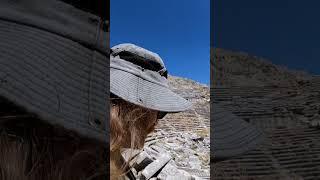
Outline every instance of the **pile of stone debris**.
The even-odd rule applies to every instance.
[[[200,171],[208,172],[210,167],[209,163],[210,159],[210,136],[201,136],[197,134],[194,134],[190,132],[174,132],[158,131],[149,138],[147,140],[146,147],[155,146],[160,147],[170,154],[177,165],[182,168],[196,169]]]
[[[210,178],[209,170],[210,168],[210,142],[209,137],[202,137],[195,134],[183,132],[172,132],[158,131],[147,139],[144,149],[140,151],[127,150],[122,153],[124,157],[128,162],[130,157],[134,157],[129,164],[131,168],[131,175],[136,179],[206,179]]]

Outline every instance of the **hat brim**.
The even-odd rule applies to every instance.
[[[52,125],[57,125],[76,132],[85,137],[95,139],[99,141],[108,142],[108,125],[107,121],[108,113],[108,108],[107,103],[109,96],[107,93],[108,87],[108,60],[109,56],[88,48],[79,43],[50,32],[45,31],[40,29],[16,23],[10,21],[0,20],[0,91],[0,96],[7,98],[10,101],[24,108],[29,112],[36,115],[44,121]]]
[[[262,131],[256,128],[245,121],[219,106],[218,104],[212,103],[211,112],[211,119],[213,122],[211,129],[213,138],[212,137],[213,155],[213,162],[224,160],[240,155],[252,149],[253,149],[265,139],[264,135]]]
[[[188,101],[172,91],[168,87],[162,86],[156,83],[151,82],[131,73],[117,69],[113,69],[111,66],[110,71],[110,92],[129,102],[146,108],[155,110],[163,112],[179,112],[187,110],[191,108],[192,104]]]

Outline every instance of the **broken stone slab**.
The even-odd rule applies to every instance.
[[[188,169],[192,170],[191,173],[187,172],[191,175],[196,176],[196,174],[191,174],[195,172],[200,172],[206,175],[203,177],[209,177],[210,175],[209,171],[210,167],[210,134],[201,135],[196,132],[167,131],[161,130],[151,136],[157,137],[159,141],[151,144],[145,144],[144,151],[148,153],[152,157],[156,157],[159,152],[163,154],[168,153],[172,158],[171,162],[176,168],[181,170]],[[162,132],[160,136],[158,132]],[[163,136],[168,138],[162,138]]]
[[[167,154],[163,154],[150,164],[143,170],[141,174],[142,179],[149,179],[165,166],[171,159],[171,158],[172,157]]]
[[[199,179],[201,178],[197,177],[191,175],[185,171],[177,169],[174,165],[172,165],[169,163],[168,165],[164,167],[162,171],[161,171],[157,177],[158,179],[163,180],[190,180]]]
[[[146,152],[148,151],[143,151],[137,155],[134,156],[136,157],[130,161],[132,162],[129,163],[131,167],[131,171],[136,178],[137,179],[154,179],[154,177],[157,173],[161,172],[162,176],[163,176],[167,173],[166,172],[162,172],[163,168],[165,168],[168,164],[168,163],[171,159],[171,156],[163,151],[164,150],[158,147],[150,147],[148,150],[149,153],[152,152],[151,156]],[[186,177],[192,177],[186,172],[182,172],[184,171],[178,170],[175,166],[175,168],[177,172],[174,176],[168,176],[169,179],[179,178],[181,179],[185,179],[187,178],[183,178],[182,174],[186,175]],[[131,159],[131,155],[136,153],[139,150],[134,150],[126,149],[122,154],[126,160]],[[173,161],[171,161],[170,166],[170,167],[174,167],[175,165]],[[158,178],[156,179],[162,179],[160,178],[156,177]]]

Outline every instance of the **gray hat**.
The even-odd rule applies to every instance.
[[[170,90],[168,84],[167,75],[167,71],[163,62],[159,55],[133,44],[120,44],[111,48],[110,69],[110,92],[123,99],[134,104],[147,108],[160,111],[161,112],[178,112],[186,110],[191,107],[191,103]]]
[[[246,152],[255,148],[258,144],[262,143],[265,139],[264,133],[258,129],[219,105],[220,104],[212,103],[211,106],[211,111],[210,111],[212,123],[211,131],[212,137],[212,151],[213,155],[212,157],[212,161],[215,162],[231,158],[242,154]]]
[[[28,112],[34,114],[40,119],[52,125],[59,126],[72,130],[83,136],[104,142],[108,142],[108,114],[108,83],[109,51],[107,27],[108,23],[97,16],[58,0],[22,0],[18,1],[2,0],[0,5],[0,96],[23,108]]]

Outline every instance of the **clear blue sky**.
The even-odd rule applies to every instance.
[[[306,70],[313,73],[320,74],[320,0],[309,0],[305,1],[295,0],[214,0],[213,7],[213,32],[213,37],[214,46],[234,50],[241,50],[258,56],[262,56],[268,58],[277,64],[286,65],[291,68]]]
[[[210,4],[209,0],[121,0],[111,0],[110,27],[110,45],[112,46],[121,43],[133,43],[155,52],[159,54],[165,62],[170,74],[195,80],[202,83],[209,84],[210,74]]]

